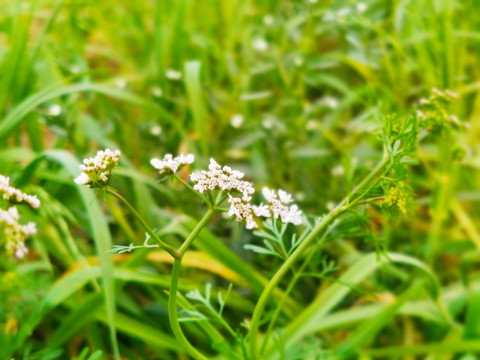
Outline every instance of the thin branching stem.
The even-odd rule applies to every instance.
[[[176,338],[180,343],[188,352],[191,356],[198,360],[207,360],[207,358],[202,354],[188,341],[181,328],[178,318],[177,297],[178,285],[181,267],[181,263],[184,255],[200,232],[214,215],[216,210],[212,207],[204,216],[195,227],[190,234],[185,240],[178,251],[178,257],[174,260],[172,269],[170,289],[168,304],[168,309],[170,324],[173,332]]]
[[[179,257],[179,253],[172,247],[160,239],[158,235],[149,226],[142,217],[128,201],[119,193],[113,188],[108,186],[104,188],[106,192],[114,196],[124,204],[135,217],[148,234],[158,243],[160,247],[169,253],[172,257],[177,258]]]
[[[281,266],[269,282],[262,293],[254,309],[251,322],[249,335],[250,339],[250,345],[251,359],[259,359],[257,345],[257,336],[261,318],[270,296],[277,286],[283,277],[303,254],[306,249],[308,248],[318,235],[322,233],[335,219],[355,205],[370,191],[391,168],[391,164],[386,169],[385,166],[392,160],[386,156],[378,165],[375,169],[373,169],[351,193],[316,226],[296,249],[288,259]],[[360,195],[354,196],[360,193]]]

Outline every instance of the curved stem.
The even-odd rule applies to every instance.
[[[166,251],[175,258],[178,258],[179,256],[178,252],[172,247],[160,239],[158,236],[150,227],[141,216],[129,202],[119,193],[113,188],[107,186],[105,189],[106,192],[114,196],[124,204],[130,211],[135,217],[149,235],[158,243],[160,247]]]
[[[171,278],[170,293],[169,292],[168,308],[169,318],[171,327],[176,339],[177,339],[182,347],[193,357],[198,360],[209,360],[195,348],[186,338],[181,328],[178,320],[177,303],[177,291],[182,258],[176,258],[173,263]]]
[[[384,170],[385,165],[390,161],[390,157],[385,157],[378,165],[375,169],[373,169],[351,193],[317,225],[276,272],[263,291],[254,309],[250,325],[250,343],[251,359],[257,359],[257,334],[259,329],[261,317],[271,294],[274,290],[280,281],[298,259],[302,256],[304,252],[321,232],[335,219],[360,201],[368,192],[371,188],[375,186],[383,175],[390,170],[391,166]],[[355,200],[351,201],[354,196],[361,191],[361,195],[357,196]]]
[[[178,257],[174,260],[172,269],[170,289],[168,304],[168,309],[170,324],[175,337],[191,356],[198,360],[208,360],[205,356],[198,351],[188,340],[185,336],[178,320],[177,297],[178,285],[182,259],[187,250],[198,235],[215,213],[215,209],[210,209],[195,227],[190,234],[185,240],[178,251]]]
[[[192,192],[197,196],[202,199],[203,199],[203,195],[201,194],[197,191],[189,184],[182,179],[177,173],[174,173],[173,177],[182,184],[188,189]]]
[[[192,243],[200,232],[205,226],[208,222],[213,216],[215,214],[216,210],[211,208],[204,216],[192,231],[188,237],[185,240],[178,251],[179,257],[182,258]]]
[[[312,250],[306,258],[297,273],[295,273],[293,278],[285,291],[285,292],[277,306],[272,317],[269,322],[268,328],[263,339],[260,352],[263,352],[270,338],[274,328],[276,322],[281,310],[291,291],[292,291],[298,280],[302,275],[304,268],[309,264],[311,259],[314,252]]]

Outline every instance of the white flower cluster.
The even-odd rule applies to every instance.
[[[113,168],[117,166],[121,154],[119,150],[112,151],[108,148],[105,150],[98,151],[95,157],[84,159],[82,165],[78,166],[82,172],[78,177],[74,179],[75,183],[82,185],[86,185],[92,188],[101,188],[107,185],[112,173]]]
[[[21,225],[19,222],[19,214],[16,207],[11,207],[7,210],[0,209],[0,223],[5,224],[5,235],[7,240],[6,245],[7,252],[11,254],[13,253],[18,258],[22,258],[29,252],[24,242],[27,237],[36,234],[36,225],[33,221],[25,225]]]
[[[299,210],[297,205],[286,206],[293,201],[291,195],[279,189],[277,195],[274,191],[267,188],[263,188],[262,192],[265,198],[269,204],[269,208],[272,213],[274,218],[276,219],[280,217],[283,223],[291,223],[295,225],[300,225],[302,222],[302,212]]]
[[[196,183],[193,188],[202,194],[206,191],[210,191],[218,189],[226,191],[236,191],[242,193],[242,200],[246,202],[251,201],[251,194],[253,194],[255,190],[250,182],[241,180],[244,175],[241,171],[233,170],[227,166],[222,167],[212,158],[210,160],[209,171],[202,170],[200,173],[194,173],[190,175],[191,180]]]
[[[166,154],[164,158],[161,160],[157,158],[154,158],[150,161],[152,166],[157,169],[158,169],[160,174],[166,174],[175,173],[185,165],[194,163],[194,155],[190,154],[184,155],[182,154],[174,158],[171,154]]]
[[[207,191],[220,190],[227,191],[229,197],[228,202],[230,205],[228,216],[235,216],[238,221],[245,221],[247,229],[257,228],[258,224],[255,222],[254,217],[268,217],[273,216],[275,219],[280,218],[282,222],[298,225],[302,223],[302,213],[296,205],[289,206],[285,205],[293,201],[291,196],[282,190],[278,190],[278,195],[273,191],[266,188],[263,189],[263,193],[269,204],[267,205],[262,204],[258,206],[251,204],[252,195],[255,190],[250,182],[241,180],[244,174],[227,166],[221,167],[214,159],[210,159],[209,171],[201,171],[200,173],[191,175],[191,180],[196,183],[193,188],[203,194]],[[243,197],[233,196],[229,192],[235,192],[241,193]]]
[[[260,217],[269,217],[270,213],[267,206],[263,205],[257,206],[253,205],[249,202],[244,201],[240,198],[232,197],[229,193],[229,198],[230,208],[227,216],[236,216],[237,221],[246,220],[246,228],[249,229],[257,228],[258,224],[254,220],[253,215]]]
[[[0,174],[0,191],[3,195],[3,199],[12,202],[16,203],[20,203],[25,202],[33,208],[37,208],[40,206],[40,202],[37,196],[24,193],[21,191],[10,185],[10,181],[9,177],[6,177]]]

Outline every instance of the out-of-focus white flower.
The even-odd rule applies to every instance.
[[[335,97],[329,96],[325,96],[322,101],[326,106],[332,109],[334,109],[338,108],[338,101]]]
[[[60,105],[56,104],[53,104],[49,109],[49,114],[53,116],[57,116],[61,114],[62,113],[62,109]]]
[[[179,71],[172,69],[168,69],[165,71],[165,75],[168,79],[173,80],[180,80],[182,77],[182,73]]]
[[[70,72],[74,74],[76,74],[80,73],[82,69],[80,69],[82,68],[78,65],[75,64],[70,67]]]
[[[95,157],[83,159],[83,164],[79,166],[79,167],[82,172],[78,177],[74,179],[75,183],[82,185],[86,185],[91,188],[103,188],[108,184],[113,170],[118,164],[119,158],[121,154],[119,150],[113,151],[107,148],[108,149],[98,151]]]
[[[127,81],[123,78],[118,78],[115,82],[116,86],[121,89],[122,89],[126,88],[127,84]]]
[[[162,89],[158,86],[154,86],[151,91],[153,96],[157,97],[161,97],[163,94],[163,93]]]
[[[275,122],[275,121],[272,117],[268,116],[262,122],[262,126],[266,129],[270,129],[274,126]]]
[[[327,209],[330,211],[332,211],[335,207],[336,206],[334,202],[330,201],[326,204]]]
[[[6,177],[0,174],[0,192],[3,196],[3,199],[9,201],[16,203],[20,203],[25,202],[33,208],[38,208],[40,205],[40,200],[34,195],[30,195],[23,192],[10,185],[10,181],[9,177]]]
[[[257,51],[259,52],[263,52],[267,50],[269,46],[269,45],[265,39],[258,37],[254,39],[252,43],[252,47]]]
[[[318,121],[314,120],[309,120],[306,124],[306,129],[309,130],[316,130],[314,129],[318,128]]]
[[[230,120],[230,125],[235,128],[239,128],[243,125],[244,121],[244,119],[243,115],[239,114],[236,114],[232,116]]]
[[[162,132],[162,130],[161,126],[157,125],[155,125],[150,128],[150,133],[155,136],[159,136]]]
[[[19,214],[16,207],[11,207],[7,210],[0,209],[0,223],[4,223],[5,227],[6,249],[9,254],[14,254],[18,258],[22,258],[29,252],[24,243],[25,239],[33,235],[37,232],[35,223],[31,222],[25,225],[21,225],[19,222]]]
[[[448,89],[447,89],[444,91],[445,95],[446,95],[451,98],[458,98],[458,93],[452,91]]]
[[[285,206],[289,203],[293,201],[291,195],[282,190],[276,192],[272,190],[265,187],[262,191],[263,195],[269,204],[269,208],[275,219],[280,218],[283,223],[293,223],[294,225],[298,225],[302,223],[302,212],[299,210],[297,205]]]
[[[174,158],[171,154],[166,154],[162,160],[155,158],[150,161],[152,166],[159,170],[159,174],[170,174],[175,173],[185,165],[194,163],[194,155],[190,154],[184,155],[182,154]]]
[[[258,206],[252,206],[254,214],[258,217],[269,217],[271,216],[269,208],[267,205],[262,204]]]
[[[344,167],[341,165],[339,165],[335,167],[331,170],[332,175],[337,176],[342,176],[344,173]]]
[[[304,60],[300,57],[296,56],[298,57],[295,57],[294,62],[295,66],[299,67],[303,66],[304,62]]]
[[[356,10],[358,14],[364,14],[367,9],[367,4],[363,2],[358,2],[356,6]]]
[[[244,175],[241,171],[234,170],[227,166],[223,166],[223,168],[211,157],[208,171],[203,170],[199,173],[194,173],[190,175],[192,181],[195,182],[194,189],[203,194],[206,191],[221,190],[230,192],[232,191],[236,191],[243,194],[242,201],[250,201],[251,197],[255,190],[250,182],[241,180]]]
[[[263,17],[263,22],[265,25],[270,26],[274,24],[274,19],[273,15],[269,14],[268,14]]]
[[[287,207],[287,209],[281,218],[282,218],[282,222],[287,223],[291,223],[295,225],[300,225],[302,222],[302,211],[298,210],[298,206],[297,205],[293,205],[289,207]]]

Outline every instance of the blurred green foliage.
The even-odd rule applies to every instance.
[[[108,359],[114,352],[116,338],[120,354],[126,359],[180,359],[182,351],[170,331],[166,306],[170,266],[161,253],[141,250],[125,255],[106,254],[113,244],[143,244],[145,234],[116,200],[75,185],[79,160],[106,146],[122,150],[121,166],[112,182],[167,242],[178,246],[204,211],[204,205],[176,183],[158,182],[149,159],[169,153],[194,153],[197,159],[193,169],[204,168],[210,157],[243,171],[259,187],[284,188],[293,194],[302,210],[313,219],[334,207],[383,156],[384,133],[394,136],[421,110],[431,131],[420,131],[407,170],[374,190],[392,202],[364,205],[331,233],[303,271],[318,275],[299,279],[278,321],[285,331],[272,334],[277,346],[286,345],[285,359],[315,359],[321,356],[310,349],[335,350],[338,356],[394,358],[447,354],[448,358],[474,359],[480,350],[478,256],[480,248],[480,99],[479,94],[480,14],[476,0],[428,0],[242,1],[238,0],[180,1],[0,0],[0,171],[21,189],[38,195],[43,206],[25,217],[37,223],[38,234],[28,241],[30,255],[20,262],[0,251],[0,359]],[[211,284],[214,294],[230,293],[222,315],[236,329],[246,321],[267,280],[283,260],[246,251],[244,244],[260,245],[259,239],[234,222],[217,217],[196,241],[197,253],[186,259],[180,289],[183,295]],[[403,257],[375,261],[377,253],[388,250],[423,261],[439,285],[437,305],[412,283],[422,273]],[[183,325],[192,342],[205,353],[228,352],[223,329],[216,338],[194,321]],[[449,89],[460,95],[449,104],[442,104],[443,116],[435,103],[426,110],[420,99],[429,99],[432,88]],[[316,310],[309,323],[304,309]],[[395,203],[400,211],[382,212]]]

